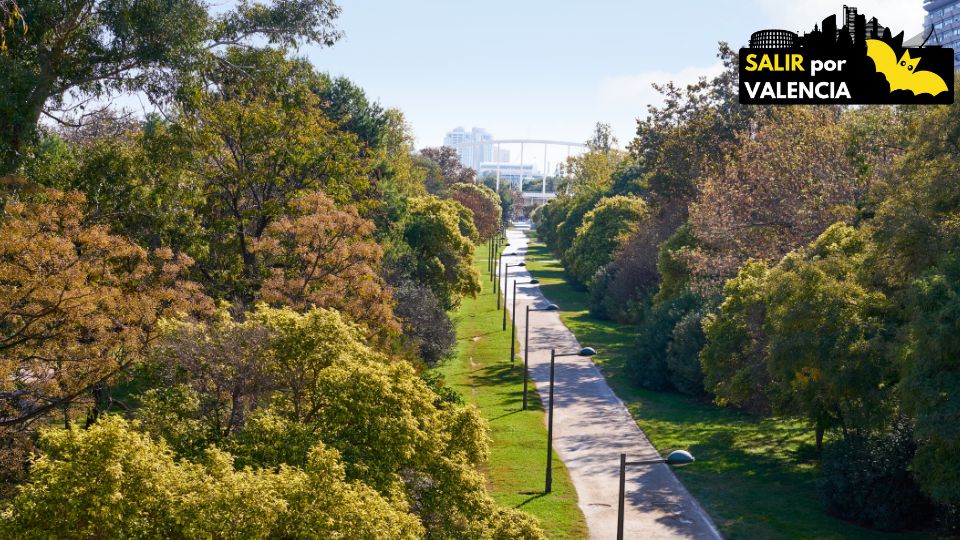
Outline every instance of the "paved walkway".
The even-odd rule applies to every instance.
[[[657,457],[657,452],[636,424],[621,400],[614,394],[597,368],[589,358],[569,356],[556,359],[555,372],[554,450],[570,472],[592,539],[611,540],[616,538],[620,453],[626,453],[628,461]],[[712,521],[665,464],[628,467],[626,487],[625,539],[689,538],[700,539],[720,539]],[[579,351],[581,346],[562,322],[557,312],[531,312],[530,357],[531,375],[546,406],[549,387],[550,348],[555,348],[558,354]],[[518,340],[523,347],[525,305],[544,307],[549,303],[535,285],[517,285]],[[527,248],[526,227],[521,226],[507,231],[509,246],[505,250],[504,262],[515,263],[523,260]],[[529,274],[519,266],[510,269],[510,277],[529,278]],[[522,348],[518,357],[522,365]]]

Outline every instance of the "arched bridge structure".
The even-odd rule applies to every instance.
[[[448,145],[458,151],[464,164],[477,169],[479,174],[496,174],[496,185],[498,190],[502,182],[508,182],[517,186],[522,190],[524,206],[533,206],[544,203],[557,195],[553,190],[548,190],[547,180],[550,175],[550,161],[547,157],[552,155],[555,168],[559,172],[561,163],[565,163],[566,159],[582,152],[587,148],[585,143],[544,139],[494,139],[463,142]],[[504,158],[505,147],[515,150],[519,146],[519,163]],[[540,189],[535,191],[523,189],[526,181],[541,179]],[[478,154],[482,156],[490,155],[493,159],[487,161],[475,159]],[[542,157],[543,168],[537,172],[536,166]],[[468,155],[473,159],[463,159]],[[537,155],[542,147],[542,154]]]

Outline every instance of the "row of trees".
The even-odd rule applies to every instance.
[[[289,47],[302,42],[333,44],[338,7],[327,0],[250,4],[216,15],[201,3],[109,2],[86,0],[62,10],[58,2],[3,3],[5,49],[0,54],[0,349],[0,531],[4,537],[150,537],[537,538],[543,533],[527,515],[495,505],[477,468],[487,458],[488,429],[476,410],[422,370],[452,355],[456,337],[447,312],[481,289],[473,261],[476,244],[500,228],[502,201],[443,148],[415,153],[401,112],[382,109],[347,79],[334,79],[289,54]],[[139,91],[158,112],[140,120],[108,108],[81,114],[89,99],[108,98],[118,91]]]
[[[895,529],[923,523],[935,512],[948,521],[960,503],[957,459],[960,449],[955,400],[960,393],[957,358],[956,264],[957,232],[952,225],[960,199],[956,171],[960,108],[819,107],[760,108],[737,105],[736,55],[721,47],[726,73],[683,89],[664,85],[665,105],[650,110],[626,152],[602,145],[602,125],[587,154],[572,163],[571,195],[559,197],[535,213],[540,236],[563,261],[571,278],[590,290],[594,314],[637,325],[638,343],[627,364],[633,379],[643,387],[711,397],[718,403],[757,413],[798,416],[809,420],[823,455],[826,501],[831,512],[880,528]]]

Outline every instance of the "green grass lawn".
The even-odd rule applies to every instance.
[[[659,450],[689,449],[697,459],[697,464],[676,471],[678,476],[712,516],[725,537],[733,539],[803,539],[930,538],[922,535],[882,534],[825,515],[817,486],[818,474],[814,451],[812,430],[805,424],[791,420],[758,418],[677,394],[641,390],[631,384],[624,371],[626,351],[632,347],[635,333],[632,327],[592,318],[588,311],[588,293],[568,285],[562,267],[542,245],[531,241],[527,257],[527,269],[540,281],[543,294],[561,307],[561,317],[582,344],[596,348],[599,354],[594,359],[615,391],[627,404],[638,424]]]
[[[445,376],[447,385],[459,391],[467,401],[477,406],[490,425],[492,442],[490,459],[484,470],[492,495],[502,505],[522,509],[537,517],[550,538],[561,539],[579,539],[588,537],[585,522],[577,503],[577,496],[563,463],[554,455],[554,478],[552,494],[543,494],[546,450],[546,430],[543,410],[532,384],[531,410],[521,412],[522,392],[522,375],[519,367],[510,369],[510,332],[501,330],[502,312],[496,309],[496,297],[492,292],[492,285],[487,277],[486,246],[477,248],[476,262],[485,290],[475,299],[465,299],[460,307],[452,316],[457,329],[458,347],[457,356],[436,369]]]

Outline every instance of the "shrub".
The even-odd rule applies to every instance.
[[[396,302],[395,313],[401,322],[403,335],[416,347],[420,358],[426,365],[433,366],[451,355],[456,344],[456,333],[451,321],[433,290],[428,287],[408,278],[394,287],[393,295]]]
[[[640,386],[653,390],[666,390],[672,386],[668,363],[668,351],[675,327],[680,320],[690,311],[699,307],[699,299],[691,293],[689,293],[666,302],[651,305],[643,315],[635,348],[627,360],[627,368],[633,379]]]
[[[889,432],[875,436],[853,435],[825,446],[821,468],[823,477],[821,487],[828,512],[839,517],[884,530],[897,530],[920,524],[931,516],[932,507],[908,469],[916,449],[911,427],[908,422],[898,421]]]
[[[561,195],[538,208],[535,213],[530,216],[537,229],[537,233],[538,237],[552,252],[556,252],[556,248],[557,236],[560,224],[566,219],[566,215],[573,203],[573,199],[565,195]]]
[[[669,382],[679,392],[690,395],[704,395],[703,373],[699,358],[700,351],[706,343],[706,339],[702,326],[702,320],[708,311],[704,306],[687,312],[683,315],[674,327],[667,350],[666,364]]]
[[[766,363],[766,351],[769,338],[765,332],[767,278],[769,270],[763,262],[749,261],[740,270],[736,278],[727,281],[724,287],[724,299],[718,310],[707,317],[704,322],[707,342],[700,355],[704,372],[706,389],[715,396],[719,404],[730,405],[754,412],[765,413],[770,411],[770,377]]]
[[[609,293],[609,289],[618,271],[615,261],[599,267],[591,280],[592,285],[590,289],[589,306],[590,313],[595,317],[608,320],[613,318],[612,314],[616,309],[614,302]]]
[[[564,257],[567,251],[573,244],[578,230],[584,222],[586,214],[590,212],[595,207],[602,197],[602,193],[591,193],[574,197],[565,207],[565,213],[557,220],[555,241],[551,249],[557,257]]]
[[[683,212],[672,205],[658,209],[658,214],[648,217],[625,242],[622,248],[614,255],[610,273],[604,286],[604,298],[596,301],[608,306],[607,313],[610,318],[625,324],[637,324],[639,315],[638,306],[651,302],[651,298],[657,291],[661,280],[657,264],[661,245],[676,229],[683,218]],[[661,294],[657,300],[667,299],[683,291],[681,287],[667,294]],[[599,292],[593,291],[597,286],[596,281],[590,285],[593,293],[599,295]]]
[[[660,301],[681,294],[688,286],[690,282],[690,271],[684,259],[680,254],[682,249],[696,247],[697,243],[689,224],[683,224],[672,235],[660,244],[656,259],[657,272],[660,277],[659,288],[655,300]]]
[[[647,281],[633,273],[631,268],[621,267],[622,261],[618,258],[597,270],[591,281],[589,307],[592,315],[602,319],[613,320],[623,324],[637,324],[644,306],[649,302],[651,297],[650,289],[643,286]]]
[[[616,196],[602,199],[596,206],[586,214],[569,249],[564,255],[565,266],[573,278],[590,287],[592,278],[599,268],[609,263],[631,233],[635,231],[641,220],[647,216],[646,204],[639,197]]]

